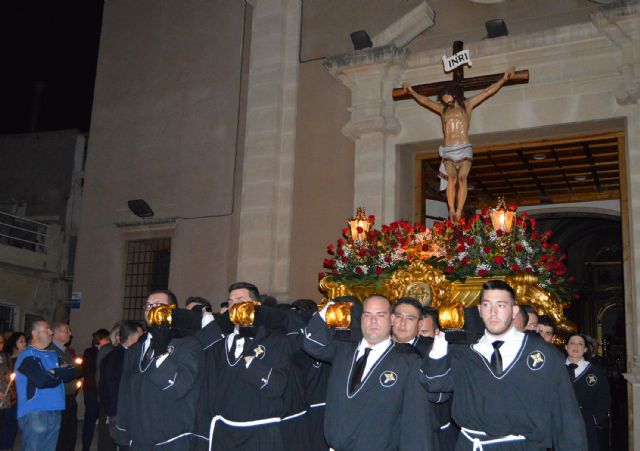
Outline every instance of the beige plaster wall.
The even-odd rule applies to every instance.
[[[72,312],[71,322],[79,346],[86,344],[91,332],[99,327],[110,327],[122,315],[124,253],[126,239],[156,236],[172,236],[172,255],[169,287],[182,299],[190,295],[200,295],[218,301],[225,296],[227,284],[235,277],[237,238],[233,225],[237,221],[238,195],[241,173],[236,169],[242,150],[237,136],[240,99],[244,2],[229,0],[212,2],[203,0],[143,0],[139,1],[113,0],[105,3],[104,15],[86,173],[86,178],[76,263],[74,290],[82,292],[82,308]],[[173,228],[158,232],[143,227],[132,230],[115,227],[115,223],[139,221],[127,208],[127,199],[144,198],[154,210],[156,218],[178,218]]]
[[[294,299],[304,297],[319,300],[320,296],[317,286],[317,274],[321,271],[327,245],[338,239],[347,219],[353,215],[354,144],[340,133],[341,127],[348,121],[349,91],[323,68],[318,61],[301,64],[299,71],[298,109],[296,137],[291,255],[291,294]]]

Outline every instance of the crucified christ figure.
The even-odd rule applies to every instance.
[[[441,117],[445,144],[438,149],[442,160],[438,174],[441,179],[441,190],[446,189],[446,194],[449,211],[449,219],[454,222],[460,221],[467,195],[467,177],[470,171],[473,157],[472,146],[469,139],[468,132],[472,112],[475,107],[499,91],[504,84],[514,75],[515,69],[511,68],[504,73],[502,78],[471,98],[465,99],[463,90],[461,86],[454,84],[449,85],[442,89],[437,96],[438,102],[431,100],[427,97],[417,93],[408,83],[403,83],[404,92],[409,95],[419,104],[437,114]]]

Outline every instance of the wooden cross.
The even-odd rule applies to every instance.
[[[487,87],[501,79],[505,73],[494,74],[468,78],[464,78],[464,67],[461,65],[453,70],[453,80],[424,84],[413,86],[413,89],[419,94],[426,96],[431,96],[436,95],[445,87],[453,84],[457,84],[465,91],[479,90]],[[504,86],[529,83],[529,70],[521,70],[515,72],[513,76],[503,84]],[[394,88],[392,95],[394,101],[412,99],[411,95],[405,93],[403,88]],[[454,41],[453,50],[454,55],[463,50],[463,41]]]

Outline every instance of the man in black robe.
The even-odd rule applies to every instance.
[[[291,430],[289,422],[301,421],[306,413],[300,381],[296,379],[292,361],[292,350],[290,342],[285,334],[269,329],[263,321],[257,320],[263,315],[256,311],[256,322],[254,327],[235,327],[232,332],[224,335],[224,339],[213,344],[205,350],[205,375],[198,409],[197,432],[200,436],[206,435],[207,440],[200,440],[194,448],[199,449],[284,451],[290,449],[307,449],[308,443],[303,435]],[[242,281],[229,286],[229,309],[239,303],[260,300],[260,294],[254,285]],[[217,320],[213,320],[203,330],[213,330],[208,335],[213,337],[223,334]],[[303,410],[294,412],[297,407]]]
[[[421,368],[421,380],[430,392],[454,392],[452,417],[462,429],[455,450],[539,450],[553,447],[555,451],[583,451],[587,449],[584,425],[562,358],[540,339],[517,331],[512,325],[517,313],[514,290],[503,281],[490,281],[483,285],[479,308],[486,332],[474,345],[448,345],[443,333],[436,336],[433,347]]]
[[[418,335],[424,326],[425,316],[423,308],[417,299],[410,297],[402,297],[394,304],[392,312],[392,338],[397,343],[404,343],[413,347],[422,359],[430,352],[433,342],[433,337]],[[459,433],[457,426],[451,422],[451,407],[452,401],[450,393],[430,393],[429,399],[433,404],[433,417],[432,426],[439,451],[453,450]],[[436,316],[430,316],[430,329],[439,328]]]
[[[303,349],[318,360],[330,362],[332,366],[328,385],[325,420],[325,436],[329,445],[337,451],[359,451],[380,450],[419,451],[432,450],[430,406],[425,393],[420,387],[416,376],[419,360],[415,352],[404,346],[397,345],[390,337],[391,321],[391,302],[383,296],[375,295],[365,299],[361,321],[363,339],[358,343],[350,343],[334,339],[335,332],[326,325],[324,318],[327,307],[313,317],[305,329]]]
[[[172,330],[166,325],[150,325],[146,337],[126,350],[118,396],[117,419],[113,435],[116,442],[121,445],[129,446],[131,450],[150,450],[154,449],[182,451],[189,448],[192,437],[196,406],[200,384],[199,377],[202,371],[201,344],[192,336],[174,339]],[[177,305],[177,300],[174,294],[168,290],[159,290],[149,293],[145,306],[145,312],[159,305]]]

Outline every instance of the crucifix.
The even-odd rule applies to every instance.
[[[420,105],[441,116],[444,139],[444,145],[440,146],[439,153],[442,159],[438,174],[441,179],[441,190],[446,190],[446,194],[450,220],[457,223],[461,218],[467,195],[467,177],[470,171],[473,154],[468,132],[472,112],[474,108],[499,91],[502,86],[527,83],[529,78],[528,70],[515,71],[513,67],[502,74],[495,74],[469,78],[464,78],[464,63],[469,63],[468,52],[463,51],[463,41],[455,41],[453,45],[453,57],[449,60],[443,58],[444,63],[456,66],[453,70],[453,80],[419,85],[412,87],[404,82],[402,88],[394,88],[392,95],[395,101],[413,99]],[[464,91],[479,90],[483,90],[468,99],[464,97]],[[437,95],[437,102],[427,97]]]

